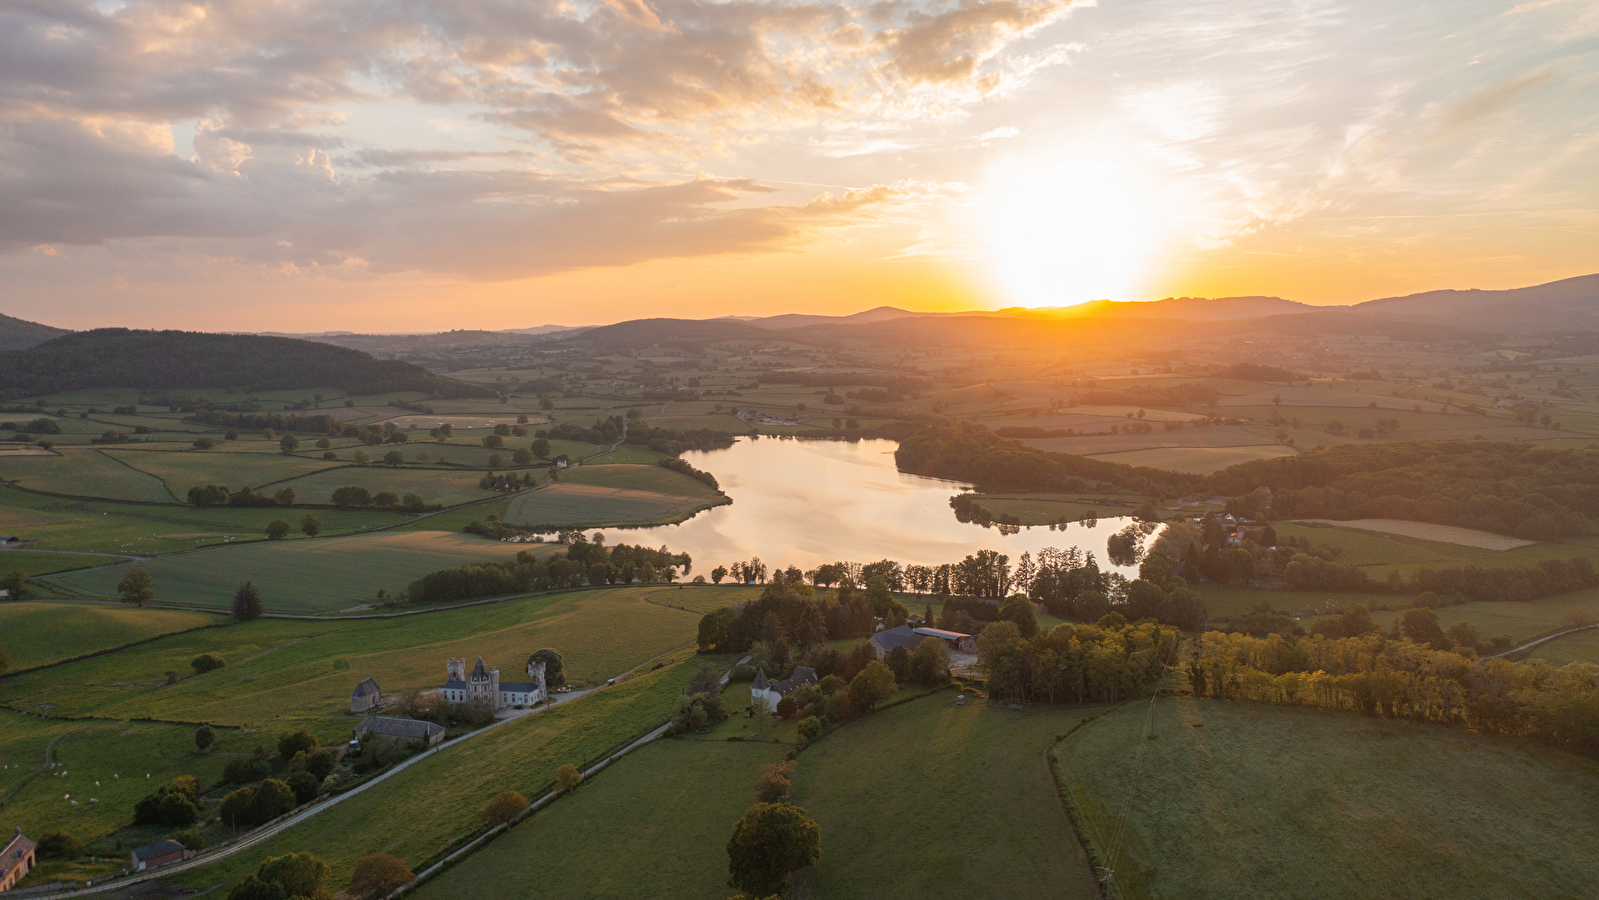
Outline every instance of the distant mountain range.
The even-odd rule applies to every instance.
[[[517,344],[533,339],[589,342],[597,346],[630,347],[670,340],[697,342],[770,339],[773,330],[840,337],[848,330],[887,338],[886,323],[921,322],[919,326],[897,328],[936,340],[938,335],[974,337],[982,333],[999,340],[1001,333],[1022,333],[1027,324],[1061,323],[1080,329],[1098,323],[1120,332],[1128,327],[1153,333],[1166,330],[1159,323],[1203,323],[1210,328],[1283,327],[1293,331],[1439,328],[1454,333],[1530,333],[1568,331],[1599,331],[1599,273],[1523,288],[1504,290],[1443,290],[1372,300],[1348,306],[1314,306],[1273,296],[1205,298],[1183,297],[1141,302],[1100,300],[1068,307],[1040,309],[1016,308],[933,313],[883,306],[846,316],[787,314],[763,317],[731,316],[705,320],[643,319],[596,327],[548,325],[504,330],[462,330],[425,334],[364,334],[341,331],[295,334],[269,333],[265,336],[299,339],[384,355],[461,347]],[[29,348],[71,332],[0,314],[0,351]],[[1014,322],[1023,330],[995,324],[976,325],[975,320]]]

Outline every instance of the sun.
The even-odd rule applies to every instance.
[[[980,192],[981,223],[993,268],[1011,304],[1029,307],[1065,306],[1097,299],[1131,299],[1126,295],[1141,280],[1150,245],[1150,197],[1134,173],[1119,162],[1082,153],[1064,153],[1051,157],[1003,160],[992,169]]]

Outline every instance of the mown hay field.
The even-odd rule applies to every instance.
[[[600,526],[614,524],[644,524],[679,520],[724,500],[724,495],[697,480],[659,466],[645,465],[590,465],[559,473],[560,482],[535,491],[524,491],[512,498],[506,517],[508,521],[538,525],[563,525]]]
[[[427,884],[415,895],[420,900],[472,897],[496,900],[537,896],[607,898],[681,898],[685,900],[724,900],[728,895],[726,842],[734,824],[754,801],[752,792],[759,766],[780,760],[788,747],[772,743],[666,740],[645,746],[607,768],[579,790],[537,814]]]
[[[12,672],[93,653],[176,632],[227,622],[216,614],[170,610],[124,608],[93,605],[24,601],[0,604],[0,648],[9,658]]]
[[[357,861],[379,850],[399,857],[416,870],[448,850],[454,844],[482,830],[479,814],[491,798],[512,789],[531,799],[543,795],[561,764],[580,765],[668,720],[698,661],[689,659],[556,707],[549,713],[533,714],[430,757],[388,780],[267,841],[254,850],[178,876],[181,883],[200,890],[219,883],[227,887],[253,872],[262,858],[290,852],[309,852],[326,861],[331,869],[329,884],[335,891],[344,889]],[[561,851],[559,845],[540,848],[532,864],[542,862],[542,855]],[[584,841],[583,835],[565,835],[560,843]]]
[[[136,470],[95,449],[75,447],[58,449],[55,456],[0,457],[0,480],[14,481],[31,490],[74,496],[170,503],[176,500],[159,478]]]
[[[1212,448],[1258,446],[1264,443],[1261,437],[1234,426],[1217,425],[1204,427],[1187,427],[1173,431],[1166,431],[1161,426],[1146,434],[1107,434],[1044,438],[1023,438],[1024,443],[1042,450],[1081,455],[1094,455],[1160,448],[1201,447]],[[1121,419],[1122,425],[1130,420]]]
[[[1264,444],[1253,446],[1208,448],[1204,447],[1183,447],[1157,448],[1100,454],[1094,458],[1125,465],[1149,467],[1192,474],[1208,475],[1236,464],[1295,454],[1293,448],[1278,444]]]
[[[1125,834],[1108,863],[1114,870],[1112,898],[1230,897],[1281,900],[1364,897],[1538,898],[1589,896],[1599,872],[1598,762],[1515,738],[1479,735],[1437,726],[1310,710],[1177,698],[1155,702],[1153,738],[1144,738],[1148,702],[1130,703],[1082,727],[1051,753],[1070,798],[1083,815],[1087,836],[1101,854],[1107,854],[1120,809],[1127,809]],[[1130,779],[1142,745],[1138,779]]]
[[[1092,871],[1076,854],[1073,836],[1044,757],[1045,750],[1084,716],[1084,709],[1033,707],[1021,714],[980,701],[964,707],[955,707],[953,690],[886,709],[835,731],[801,755],[792,795],[822,827],[822,861],[805,875],[811,896],[894,898],[1096,898]],[[907,752],[916,761],[908,765],[900,763]]]
[[[1343,520],[1305,519],[1300,521],[1312,524],[1334,525],[1338,527],[1377,532],[1476,549],[1496,551],[1510,550],[1532,545],[1537,542],[1478,530],[1437,524],[1390,519],[1361,519]]]
[[[191,450],[172,452],[120,449],[105,450],[105,454],[134,469],[148,473],[162,480],[175,497],[185,500],[190,487],[221,484],[236,493],[246,486],[254,487],[295,478],[329,468],[335,464],[321,460],[269,451],[264,442],[258,452],[222,452]]]
[[[218,729],[218,742],[205,754],[198,753],[193,742],[195,727],[145,722],[70,721],[41,719],[9,710],[0,710],[0,818],[8,828],[20,827],[31,836],[62,830],[89,842],[132,822],[134,802],[178,775],[194,774],[206,785],[216,783],[227,760],[254,745],[254,741],[227,729]]]
[[[433,570],[475,562],[507,559],[526,547],[461,533],[403,530],[327,538],[263,541],[166,556],[143,562],[121,564],[50,576],[49,583],[83,596],[117,598],[117,582],[136,564],[154,575],[157,604],[227,609],[240,582],[251,580],[260,590],[268,612],[304,614],[342,610],[373,602],[380,587],[397,596],[415,579]],[[279,510],[290,523],[298,527],[300,513],[294,510]]]
[[[9,488],[0,488],[0,533],[36,541],[39,548],[139,555],[165,553],[233,540],[263,538],[267,523],[281,518],[297,526],[306,509],[214,507],[200,510],[190,506],[132,504],[43,496]],[[390,511],[317,509],[313,513],[321,520],[325,536],[396,523],[401,517]],[[150,477],[124,470],[138,478]]]
[[[594,685],[654,658],[693,644],[701,615],[641,600],[650,589],[635,587],[577,591],[399,618],[320,621],[264,619],[175,635],[115,653],[10,678],[0,690],[0,703],[29,708],[48,702],[58,714],[125,719],[144,718],[281,729],[296,721],[328,740],[349,730],[348,694],[363,677],[374,675],[390,697],[411,689],[431,689],[444,682],[446,659],[481,657],[507,681],[525,680],[524,664],[535,650],[550,646],[563,653],[570,682]],[[204,652],[223,658],[224,668],[196,676],[189,663]],[[183,675],[176,684],[165,683],[168,670]]]

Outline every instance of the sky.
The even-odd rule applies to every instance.
[[[1514,288],[1599,271],[1599,0],[728,0],[7,0],[0,4],[0,313],[60,326],[375,332],[593,324],[641,317],[849,313],[886,304],[931,312],[1189,296],[1272,295],[1332,305],[1441,288]]]

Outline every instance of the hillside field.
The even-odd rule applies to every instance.
[[[781,760],[788,747],[769,743],[663,739],[643,747],[608,767],[574,793],[543,810],[429,882],[414,895],[419,900],[444,900],[467,896],[492,900],[536,896],[628,899],[640,897],[725,900],[729,893],[725,844],[735,822],[754,801],[752,791],[760,765]],[[559,853],[540,852],[558,845]]]
[[[1044,755],[1048,747],[1084,715],[1084,709],[1036,707],[1019,714],[981,701],[956,708],[954,691],[947,691],[884,710],[834,731],[801,755],[792,796],[822,827],[822,860],[805,877],[810,896],[894,898],[1095,898],[1093,875],[1077,852],[1066,814],[1060,806]]]
[[[328,538],[264,541],[166,556],[140,563],[126,563],[53,576],[49,581],[68,591],[86,596],[116,598],[116,583],[133,564],[146,568],[155,578],[156,603],[226,609],[240,582],[249,579],[260,589],[268,612],[303,614],[330,612],[372,603],[380,587],[397,596],[413,580],[430,571],[471,562],[502,560],[530,547],[454,532],[406,530]]]
[[[532,800],[548,790],[560,764],[581,765],[665,722],[676,707],[680,691],[699,663],[691,658],[555,707],[551,712],[530,715],[432,757],[249,851],[178,876],[183,885],[202,890],[219,884],[225,887],[253,872],[262,858],[289,852],[309,851],[331,865],[330,887],[343,890],[357,861],[378,850],[398,856],[415,869],[448,851],[454,844],[482,830],[479,814],[487,802],[502,791],[515,790]]]
[[[1153,738],[1143,738],[1148,702],[1129,703],[1078,730],[1050,754],[1072,801],[1084,815],[1087,836],[1103,857],[1127,789],[1140,743],[1145,747],[1119,852],[1108,861],[1114,871],[1112,898],[1334,898],[1367,897],[1535,898],[1587,896],[1599,872],[1599,820],[1592,814],[1599,797],[1599,763],[1519,739],[1478,735],[1436,726],[1309,710],[1175,698],[1155,702]]]
[[[48,702],[57,714],[118,719],[151,718],[281,731],[306,726],[328,741],[349,731],[348,693],[364,676],[375,675],[389,698],[411,689],[431,689],[444,682],[446,659],[461,657],[499,667],[508,682],[522,676],[527,657],[543,646],[562,652],[570,683],[593,686],[654,658],[693,645],[700,615],[639,600],[649,589],[636,587],[578,591],[399,618],[322,621],[264,619],[175,635],[112,654],[10,678],[0,690],[0,703],[24,709]],[[189,663],[204,652],[223,658],[225,668],[194,676]],[[731,603],[746,591],[723,591],[719,595]],[[175,684],[165,684],[168,670],[184,676]]]
[[[221,616],[198,612],[26,601],[0,604],[0,649],[8,655],[13,672],[194,628],[223,624],[229,620]]]

